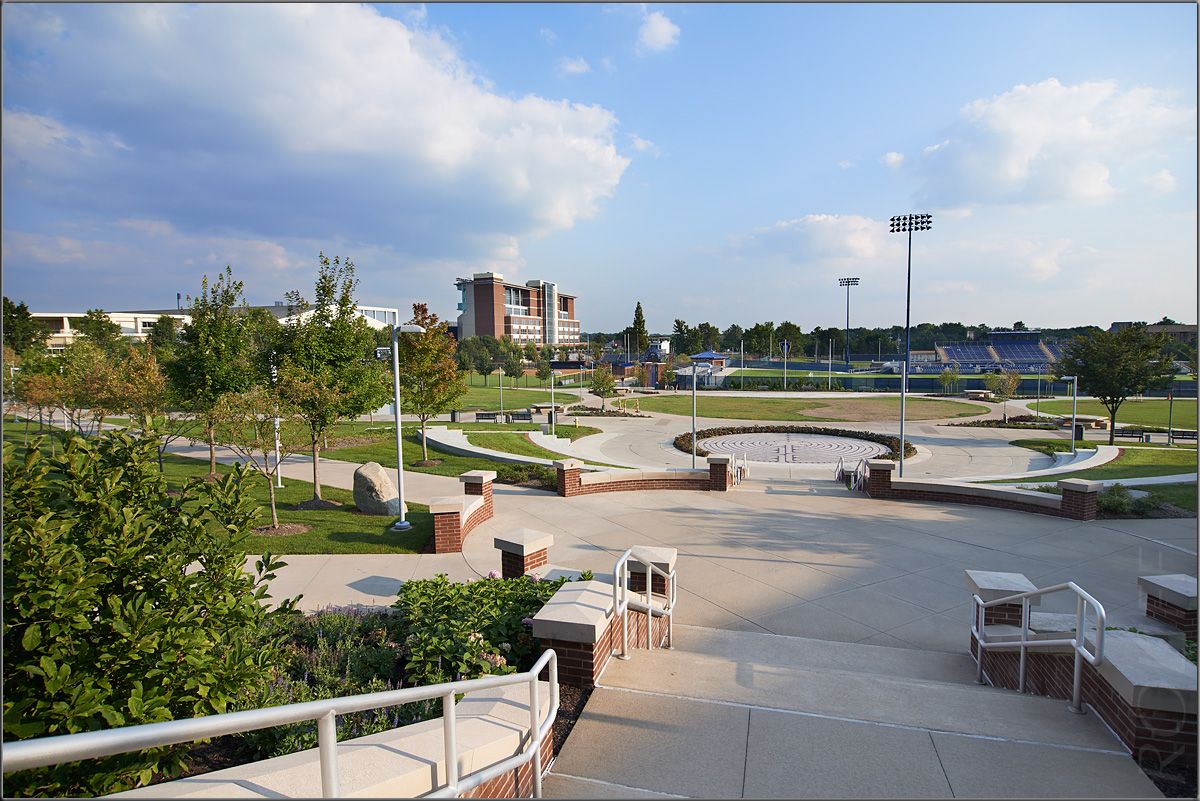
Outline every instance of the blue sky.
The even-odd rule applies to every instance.
[[[5,294],[38,310],[164,308],[228,262],[256,304],[311,287],[318,250],[356,260],[362,302],[402,306],[421,300],[442,316],[454,316],[454,278],[489,269],[516,280],[545,279],[578,296],[584,330],[621,328],[640,299],[653,330],[668,330],[674,318],[725,325],[788,319],[804,327],[840,325],[845,311],[838,276],[858,275],[851,324],[888,325],[903,322],[905,242],[887,231],[887,217],[915,210],[934,213],[934,228],[913,241],[913,320],[1054,326],[1169,317],[1196,321],[1196,5],[1170,5],[260,5],[3,6],[3,249]]]

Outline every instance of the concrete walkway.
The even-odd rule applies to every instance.
[[[1065,702],[976,686],[971,658],[878,647],[677,626],[675,650],[635,651],[628,663],[613,659],[543,785],[548,797],[621,798],[669,795],[711,798],[983,798],[1074,797],[1156,798],[1162,795],[1095,715],[1069,714]]]

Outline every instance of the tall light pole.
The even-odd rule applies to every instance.
[[[844,278],[839,278],[839,286],[846,286],[846,320],[844,358],[846,363],[849,364],[849,321],[850,287],[859,285],[860,278],[856,277],[846,277]]]
[[[274,434],[276,477],[276,488],[283,488],[280,460],[281,445],[279,429],[280,423],[277,413],[274,418]],[[277,375],[277,370],[273,360],[270,369],[272,386],[276,385]],[[272,360],[275,355],[272,351]]]
[[[692,394],[692,461],[691,465],[694,470],[696,466],[696,393],[698,368],[697,364],[694,360],[691,365],[693,379]]]
[[[397,479],[399,518],[390,528],[394,531],[405,531],[411,528],[411,524],[405,519],[407,510],[404,498],[403,465],[401,419],[398,344],[398,333],[424,333],[425,329],[421,326],[413,324],[392,325],[391,336],[391,348],[393,375],[394,407],[394,414],[396,433]]]
[[[744,392],[745,371],[746,372],[744,361],[744,338],[740,340],[740,352],[741,384],[741,388]]]
[[[903,478],[906,443],[904,429],[905,419],[905,405],[907,389],[909,365],[911,356],[910,319],[911,301],[911,257],[912,231],[930,231],[933,216],[929,214],[910,214],[890,217],[890,233],[908,233],[908,247],[906,291],[905,342],[905,358],[903,363],[901,379],[899,477]]]
[[[1077,376],[1062,376],[1062,380],[1072,382],[1072,398],[1073,400],[1072,407],[1071,438],[1072,446],[1072,456],[1076,456],[1076,428],[1077,406]]]
[[[550,374],[551,413],[550,414],[550,432],[551,436],[555,436],[556,432],[556,420],[557,418],[554,394],[554,383],[555,371],[551,369]]]

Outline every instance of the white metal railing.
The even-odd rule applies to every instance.
[[[843,481],[845,477],[845,464],[844,457],[839,456],[834,471],[834,481]]]
[[[322,798],[339,798],[336,728],[336,716],[437,698],[442,698],[445,766],[445,785],[424,797],[457,797],[506,772],[533,761],[533,797],[541,797],[541,745],[556,718],[559,702],[557,655],[548,649],[527,672],[371,693],[178,720],[4,743],[3,772],[9,772],[107,756],[307,721],[317,722]],[[529,683],[530,725],[524,751],[460,778],[459,774],[455,694],[495,688],[522,683]],[[538,675],[549,666],[550,708],[545,722],[539,725],[540,705]]]
[[[850,489],[857,491],[861,491],[865,489],[868,472],[866,459],[860,459],[851,476],[851,482]]]
[[[748,454],[744,453],[740,454],[734,454],[732,466],[733,472],[733,485],[739,485],[749,477]]]
[[[629,608],[646,613],[647,626],[647,649],[654,649],[653,629],[653,617],[664,615],[667,619],[667,648],[673,647],[673,611],[677,598],[676,571],[664,572],[649,561],[633,554],[632,549],[627,549],[616,561],[613,572],[613,589],[614,613],[622,616],[622,638],[620,659],[628,659]],[[631,558],[646,567],[646,582],[643,601],[631,600],[629,586],[629,562]],[[666,602],[660,607],[655,606],[650,598],[654,574],[663,577],[667,585]]]
[[[1084,660],[1095,667],[1102,663],[1106,614],[1101,603],[1073,582],[1068,582],[985,602],[977,594],[973,596],[974,610],[972,621],[972,631],[979,649],[976,655],[978,683],[983,684],[983,651],[988,649],[1019,648],[1020,654],[1017,691],[1024,693],[1027,649],[1069,646],[1075,651],[1072,700],[1069,709],[1082,715],[1081,698],[1082,664]],[[1077,597],[1074,637],[1069,639],[1028,640],[1031,599],[1062,591],[1072,591]],[[1021,606],[1020,640],[987,642],[984,621],[987,608],[1019,602]],[[1096,634],[1093,649],[1090,653],[1086,646],[1087,605],[1094,609],[1096,617]]]

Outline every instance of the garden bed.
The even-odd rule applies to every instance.
[[[735,426],[704,429],[696,432],[697,441],[713,437],[743,434],[764,433],[789,433],[841,437],[864,440],[881,444],[889,449],[889,453],[877,458],[898,460],[900,441],[898,437],[854,430],[813,426],[775,425],[764,426]],[[688,432],[674,438],[674,448],[689,454],[692,453],[692,433]],[[916,456],[917,450],[911,443],[905,442],[905,457]],[[697,456],[707,457],[711,453],[697,444],[695,452]]]

